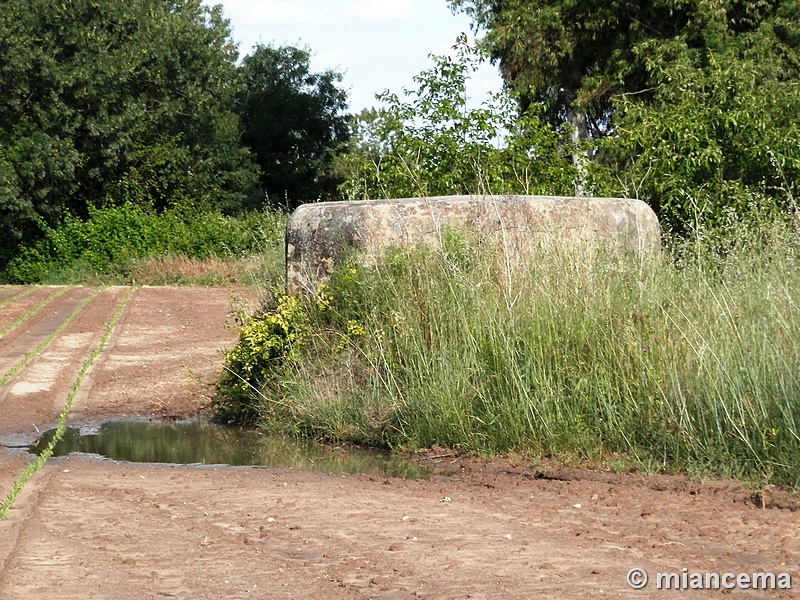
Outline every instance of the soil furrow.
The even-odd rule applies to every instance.
[[[25,287],[19,286],[0,286],[0,309],[13,302],[20,300],[26,296],[35,292],[36,288],[32,286]]]
[[[13,433],[18,438],[33,438],[38,431],[54,423],[63,406],[64,400],[83,361],[102,336],[104,323],[108,321],[118,301],[127,289],[118,287],[102,290],[52,343],[33,359],[0,390],[0,406],[6,417],[0,425],[0,435],[6,436]],[[37,324],[35,335],[26,336],[27,343],[38,343],[62,323],[83,299],[95,291],[90,288],[78,288],[68,301],[60,303],[52,319]],[[26,424],[21,429],[20,423]]]
[[[34,348],[63,322],[80,302],[93,292],[92,288],[81,287],[63,288],[41,288],[42,292],[49,289],[50,293],[40,296],[39,289],[18,303],[13,303],[8,308],[14,311],[7,322],[0,322],[8,331],[0,337],[0,375],[27,353]],[[47,302],[33,312],[37,305]]]
[[[213,393],[213,387],[222,364],[221,348],[230,347],[235,340],[235,332],[225,327],[232,291],[222,288],[185,288],[177,289],[144,287],[136,290],[105,352],[97,361],[74,405],[72,414],[74,420],[95,422],[101,419],[131,416],[174,417],[199,414]]]
[[[63,407],[58,417],[55,432],[50,442],[33,462],[27,466],[16,480],[6,498],[0,506],[0,519],[4,518],[32,476],[36,474],[47,462],[52,456],[54,446],[64,435],[74,398],[80,389],[85,376],[98,356],[102,353],[120,318],[134,290],[131,290],[120,300],[103,330],[96,345],[86,355],[65,398]],[[94,293],[74,311],[73,316],[78,314],[84,307],[100,293],[99,289]],[[72,321],[72,317],[53,333],[53,338]]]
[[[65,292],[32,315],[23,323],[16,327],[0,339],[0,376],[3,375],[56,330],[85,299],[95,291],[91,288],[77,287]]]
[[[30,297],[39,298],[38,290],[30,295],[23,298],[18,302],[12,303],[6,307],[3,313],[8,313],[0,316],[0,340],[16,330],[27,325],[35,317],[42,314],[45,308],[59,298],[74,288],[74,286],[58,287],[45,288],[48,293],[43,294],[36,304],[28,301]]]
[[[26,365],[37,356],[41,354],[72,322],[100,292],[99,290],[93,292],[79,303],[70,313],[48,336],[43,339],[33,348],[25,354],[10,368],[0,378],[0,388],[6,384],[10,379]]]
[[[20,555],[20,548],[25,546],[21,537],[26,536],[29,532],[25,525],[37,519],[36,511],[47,510],[47,506],[39,501],[40,496],[45,492],[54,473],[52,470],[48,472],[41,472],[23,489],[18,498],[17,505],[13,506],[6,517],[0,521],[0,538],[4,539],[4,544],[0,546],[0,591],[9,588],[4,584],[7,574],[7,569],[10,562]],[[6,486],[1,486],[0,493],[4,498]]]

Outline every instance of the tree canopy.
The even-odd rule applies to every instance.
[[[260,182],[265,196],[271,203],[293,207],[303,202],[333,199],[340,180],[334,175],[332,167],[336,153],[349,138],[346,110],[347,93],[337,86],[342,77],[335,71],[312,73],[310,67],[310,50],[289,46],[276,47],[259,45],[243,60],[240,68],[243,86],[236,98],[236,109],[241,119],[242,141],[252,152],[261,170]]]
[[[498,62],[505,82],[527,101],[543,101],[551,106],[554,118],[563,118],[566,111],[573,104],[588,114],[595,134],[602,130],[615,94],[650,94],[652,65],[686,59],[698,65],[708,61],[709,55],[737,41],[746,43],[750,36],[769,26],[777,44],[791,43],[794,33],[787,26],[786,16],[797,12],[796,3],[773,0],[722,0],[718,2],[703,0],[648,0],[644,2],[625,0],[448,0],[453,10],[464,11],[473,18],[475,29],[485,31],[482,43],[492,60]]]
[[[43,227],[54,226],[66,213],[85,217],[88,206],[129,201],[163,207],[180,201],[205,202],[227,210],[236,210],[255,190],[257,172],[246,149],[240,147],[237,117],[231,107],[237,79],[237,49],[231,42],[229,25],[218,8],[205,8],[199,0],[5,0],[0,2],[0,235],[3,260],[22,241],[40,236]]]
[[[507,85],[521,94],[522,104],[539,101],[549,104],[549,121],[557,126],[567,122],[570,111],[585,113],[592,138],[603,138],[591,149],[594,192],[636,195],[650,202],[667,221],[676,222],[708,217],[719,218],[727,208],[738,212],[749,206],[794,206],[794,183],[800,174],[800,136],[796,116],[800,98],[800,2],[796,0],[649,0],[641,3],[624,0],[448,0],[451,8],[471,14],[476,29],[485,33],[480,44],[499,66]]]

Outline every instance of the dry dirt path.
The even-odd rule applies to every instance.
[[[180,466],[121,463],[79,455],[51,460],[30,480],[0,527],[0,599],[75,598],[479,598],[714,597],[727,591],[657,590],[656,572],[791,573],[793,587],[800,587],[800,518],[796,497],[772,489],[757,495],[731,482],[694,482],[681,477],[612,474],[455,459],[440,450],[420,457],[456,473],[417,481],[308,473],[277,469]],[[0,499],[32,457],[12,446],[33,440],[37,431],[53,425],[80,370],[121,301],[126,303],[120,319],[75,396],[70,425],[92,424],[107,418],[195,415],[206,400],[220,364],[218,349],[234,342],[234,334],[225,325],[231,290],[208,288],[139,288],[128,298],[127,288],[0,288],[0,332],[0,340]],[[735,598],[791,598],[800,596],[792,590],[730,590]],[[631,590],[625,579],[632,567],[646,568],[653,581],[643,590]]]

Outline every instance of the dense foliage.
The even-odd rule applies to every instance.
[[[244,85],[236,97],[236,109],[241,119],[242,141],[252,152],[261,170],[260,180],[264,195],[273,205],[295,207],[303,202],[334,199],[339,181],[331,169],[336,153],[349,137],[346,115],[346,92],[338,87],[342,75],[332,71],[313,73],[309,70],[310,50],[291,47],[258,46],[242,62],[240,70]]]
[[[346,180],[340,189],[346,199],[390,198],[482,193],[571,194],[575,172],[559,135],[540,121],[541,106],[531,105],[524,114],[517,114],[515,101],[511,95],[501,92],[478,108],[469,106],[467,88],[470,75],[477,67],[479,58],[462,37],[456,45],[452,56],[431,56],[434,66],[413,78],[419,87],[415,90],[405,90],[406,100],[388,92],[380,96],[381,109],[364,111],[355,122],[356,134],[347,154],[340,157],[339,167]]]
[[[605,171],[617,180],[613,188],[626,195],[637,195],[648,201],[667,223],[688,222],[723,223],[728,212],[743,216],[750,212],[768,210],[796,213],[796,183],[800,178],[800,122],[797,117],[800,106],[800,36],[780,41],[772,32],[780,29],[773,22],[750,34],[731,35],[726,45],[693,52],[675,52],[675,59],[668,62],[650,62],[647,67],[652,96],[648,101],[636,96],[622,96],[614,99],[615,136],[600,141],[601,161]]]
[[[314,75],[309,69],[309,50],[258,46],[241,64],[220,7],[208,8],[199,0],[76,0],[66,3],[49,0],[1,0],[0,5],[0,271],[21,252],[29,257],[36,243],[60,227],[70,231],[78,220],[97,219],[98,211],[130,204],[159,212],[175,206],[192,211],[235,214],[243,210],[332,198],[339,182],[331,168],[336,150],[347,138],[345,92],[338,87],[341,76],[332,71]]]
[[[602,132],[614,96],[621,93],[649,96],[653,63],[663,65],[687,59],[697,65],[709,61],[709,53],[715,53],[733,43],[747,45],[749,37],[768,28],[777,43],[791,42],[791,28],[786,30],[786,18],[797,17],[795,2],[725,0],[711,3],[700,0],[657,0],[646,2],[630,2],[623,0],[593,0],[586,2],[567,0],[507,0],[449,0],[451,8],[465,12],[473,18],[475,29],[486,31],[482,43],[493,60],[497,61],[506,82],[528,101],[542,101],[551,105],[557,119],[575,104],[591,116],[594,132]]]
[[[588,151],[594,193],[638,195],[652,205],[667,224],[683,228],[688,220],[720,220],[727,209],[740,212],[746,207],[793,208],[794,182],[800,174],[800,136],[796,116],[800,93],[800,4],[796,0],[743,2],[736,0],[718,2],[663,0],[641,3],[607,0],[589,2],[509,0],[449,0],[452,7],[472,15],[476,29],[484,32],[482,47],[497,61],[508,86],[522,95],[522,105],[536,101],[548,102],[550,124],[580,126],[582,114],[591,137],[605,139]]]
[[[213,273],[216,260],[236,261],[251,256],[270,254],[269,258],[276,263],[280,260],[275,254],[282,253],[285,215],[274,211],[240,213],[237,217],[226,216],[215,210],[178,206],[158,212],[150,208],[127,203],[120,206],[97,209],[90,206],[88,218],[68,217],[56,228],[46,228],[43,238],[23,247],[9,262],[2,278],[13,283],[62,282],[67,281],[129,283],[142,282],[142,276],[137,279],[136,272],[141,272],[143,260],[157,261],[155,267],[165,271],[177,262],[200,261],[190,272],[151,274],[144,278],[152,282],[216,282],[220,273]]]
[[[235,90],[237,50],[231,42],[229,26],[219,10],[204,7],[199,0],[77,0],[67,3],[51,0],[5,0],[0,3],[0,248],[0,263],[13,255],[20,241],[38,238],[44,225],[53,227],[66,213],[85,218],[90,207],[123,202],[150,203],[162,208],[186,200],[228,210],[237,208],[255,189],[256,171],[247,151],[240,146],[237,119],[232,109],[232,95]]]

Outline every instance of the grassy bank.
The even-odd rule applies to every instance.
[[[480,454],[517,451],[536,456],[563,456],[636,466],[647,471],[678,470],[799,486],[800,478],[800,255],[793,228],[779,224],[737,231],[725,240],[700,235],[671,247],[673,254],[642,260],[634,256],[601,251],[589,259],[551,250],[535,257],[528,265],[508,269],[503,259],[452,235],[442,251],[422,250],[390,254],[374,269],[349,265],[315,298],[302,302],[277,295],[273,308],[243,326],[239,345],[229,354],[219,410],[222,419],[257,421],[269,429],[384,446],[412,448],[441,444]]]
[[[235,217],[225,216],[216,211],[182,207],[158,213],[132,204],[102,209],[92,209],[88,219],[67,218],[59,227],[46,230],[44,239],[25,248],[6,265],[0,276],[4,282],[25,283],[149,284],[153,285],[250,283],[277,284],[283,276],[283,242],[286,214],[276,211],[251,212]]]

